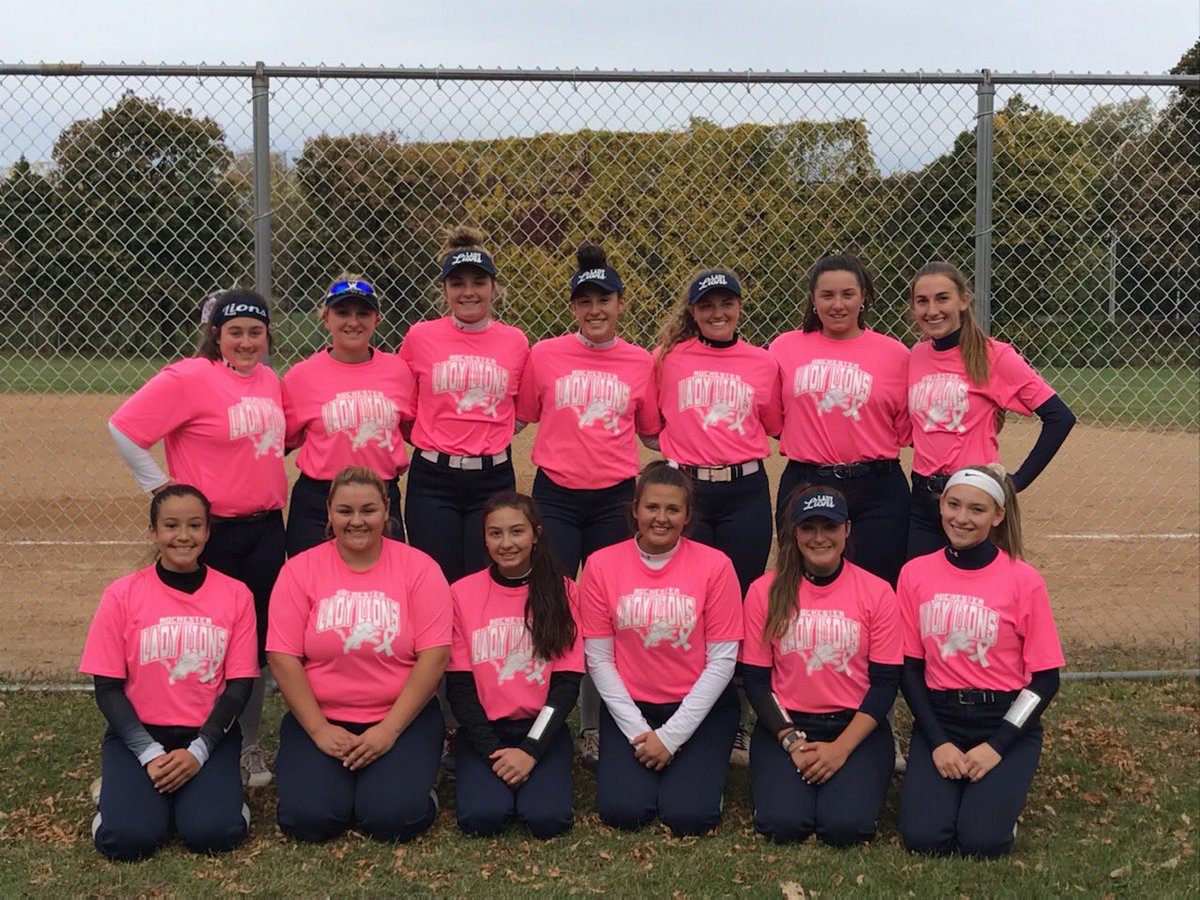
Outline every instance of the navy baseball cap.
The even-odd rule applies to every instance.
[[[841,497],[828,491],[818,490],[804,493],[794,501],[791,510],[792,525],[797,525],[811,518],[825,518],[839,524],[848,520],[848,511],[846,501]]]
[[[373,286],[364,281],[343,281],[335,283],[329,288],[324,300],[325,306],[330,307],[350,299],[360,300],[377,313],[380,309],[379,300]]]
[[[693,305],[709,292],[720,289],[726,290],[738,297],[742,296],[740,286],[736,278],[730,273],[719,271],[703,274],[694,280],[689,288],[687,302],[689,306]]]
[[[624,293],[623,283],[616,271],[610,267],[601,266],[582,270],[575,273],[570,282],[570,299],[574,299],[583,286],[590,284],[597,286],[606,292]]]
[[[464,249],[455,251],[447,255],[442,264],[441,271],[441,277],[443,281],[450,275],[453,270],[463,266],[470,266],[480,269],[495,278],[497,271],[496,266],[487,252],[479,249]]]

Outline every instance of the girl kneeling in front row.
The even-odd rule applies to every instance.
[[[759,717],[751,745],[750,763],[755,829],[778,842],[802,841],[814,832],[822,842],[842,847],[871,840],[892,774],[893,746],[887,715],[893,704],[901,672],[902,634],[894,593],[886,582],[843,558],[851,528],[845,495],[821,486],[795,491],[782,516],[788,527],[780,547],[776,568],[752,583],[744,604],[745,638],[741,657],[745,689]]]
[[[97,849],[110,859],[131,860],[149,856],[168,839],[172,826],[189,849],[209,853],[234,849],[246,836],[249,814],[245,806],[239,768],[242,737],[237,721],[258,675],[256,617],[253,597],[245,585],[198,562],[209,535],[210,506],[206,497],[191,485],[173,484],[160,490],[151,500],[149,533],[159,552],[155,565],[117,580],[106,589],[89,630],[80,670],[94,676],[96,700],[108,723],[102,749],[102,785],[92,831]]]
[[[585,568],[580,585],[583,632],[589,673],[603,701],[600,723],[601,752],[597,772],[597,808],[603,821],[612,826],[633,830],[659,817],[678,836],[704,834],[719,824],[724,786],[739,715],[739,704],[731,684],[742,627],[738,582],[731,561],[719,551],[681,536],[693,510],[693,488],[689,475],[661,461],[648,465],[636,484],[634,504],[636,538],[593,552]]]
[[[486,836],[501,832],[513,818],[525,824],[535,838],[550,838],[571,828],[573,821],[572,745],[565,722],[576,701],[584,667],[583,648],[576,625],[574,583],[565,578],[546,539],[536,505],[525,495],[505,491],[492,497],[484,507],[483,537],[492,565],[458,581],[452,587],[455,609],[454,637],[446,679],[447,695],[461,731],[455,744],[457,816],[461,829],[471,835]]]
[[[1041,714],[1057,691],[1063,657],[1044,581],[1035,569],[1023,560],[1019,515],[1012,481],[985,468],[969,467],[951,475],[940,500],[942,523],[951,546],[910,561],[901,572],[897,591],[905,634],[903,689],[915,719],[907,774],[902,787],[899,827],[903,843],[912,851],[998,857],[1012,849],[1018,819],[1039,760],[1042,742]]]
[[[444,721],[434,695],[447,663],[452,627],[452,604],[449,587],[436,563],[421,551],[383,536],[389,513],[386,485],[372,469],[351,466],[333,477],[327,507],[333,539],[295,556],[285,564],[271,598],[267,647],[271,668],[290,711],[282,719],[277,765],[279,826],[287,835],[302,840],[323,842],[352,827],[379,840],[409,840],[426,831],[436,818],[437,802],[432,792],[441,754]]]

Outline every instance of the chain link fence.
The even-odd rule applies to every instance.
[[[1148,669],[1194,663],[1200,620],[1200,458],[1197,357],[1200,347],[1200,76],[869,75],[405,71],[224,67],[0,66],[0,591],[10,624],[0,636],[0,671],[25,679],[73,671],[90,614],[105,583],[148,559],[142,498],[109,443],[104,422],[121,400],[166,362],[192,351],[199,301],[213,288],[255,284],[275,302],[278,371],[315,350],[323,342],[315,311],[326,286],[342,271],[362,272],[386,298],[381,343],[395,349],[409,322],[441,314],[437,283],[439,232],[448,223],[469,222],[489,234],[505,283],[499,314],[536,340],[573,327],[564,293],[578,243],[600,237],[626,281],[631,303],[623,334],[650,348],[665,312],[694,267],[725,264],[744,276],[746,338],[761,344],[799,323],[807,270],[823,252],[857,252],[877,276],[873,327],[913,342],[905,300],[912,272],[931,259],[948,259],[974,275],[980,317],[1033,361],[1078,415],[1081,423],[1047,473],[1022,497],[1032,560],[1046,575],[1075,668]],[[1002,457],[1014,466],[1034,442],[1037,423],[1010,420],[1002,436]]]

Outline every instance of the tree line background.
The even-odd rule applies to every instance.
[[[439,230],[450,223],[476,223],[490,236],[506,288],[500,314],[535,339],[566,330],[570,319],[564,291],[578,243],[599,238],[624,277],[634,307],[625,334],[650,346],[661,317],[695,267],[724,264],[745,278],[749,339],[762,341],[797,325],[808,267],[824,252],[858,253],[877,276],[873,327],[910,338],[904,305],[911,273],[931,259],[946,259],[972,271],[975,225],[975,134],[964,130],[947,152],[915,171],[880,174],[863,120],[722,126],[697,118],[681,131],[635,132],[592,131],[475,141],[407,141],[389,132],[312,137],[294,160],[271,160],[275,300],[289,327],[284,354],[307,352],[318,339],[312,314],[328,283],[345,269],[363,273],[385,296],[385,342],[396,345],[407,322],[436,315]],[[1196,365],[1200,347],[1200,91],[1186,87],[1159,110],[1145,96],[1097,105],[1077,122],[1013,95],[994,116],[992,332],[1016,343],[1036,365]],[[21,159],[0,183],[0,351],[21,353],[156,356],[187,352],[200,299],[209,290],[253,281],[251,158],[233,154],[216,122],[130,91],[95,118],[77,120],[59,135],[44,173]],[[1200,73],[1199,41],[1171,72]],[[1110,272],[1116,266],[1116,318],[1110,318]]]

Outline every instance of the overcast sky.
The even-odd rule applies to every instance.
[[[438,2],[431,0],[361,0],[352,3],[285,0],[55,0],[6,3],[0,30],[0,61],[171,62],[242,62],[513,67],[696,69],[885,70],[900,69],[1157,72],[1168,70],[1200,32],[1200,4],[1193,0],[824,0],[701,0],[692,3],[655,0],[509,0]]]
[[[655,0],[505,0],[315,2],[311,0],[52,0],[46,3],[8,2],[0,19],[0,62],[242,63],[533,68],[854,71],[934,70],[1049,72],[1166,72],[1200,34],[1199,0],[819,0],[702,0],[690,3]],[[878,160],[884,171],[919,166],[943,151],[975,115],[972,88],[931,89],[809,88],[801,91],[766,88],[655,88],[652,98],[628,88],[497,87],[305,82],[272,82],[272,147],[293,157],[314,134],[393,130],[411,138],[442,139],[597,128],[648,129],[686,126],[689,115],[700,115],[723,124],[859,117],[867,121]],[[243,81],[83,81],[66,79],[0,79],[0,172],[20,155],[44,162],[60,129],[79,118],[97,115],[128,87],[217,119],[234,150],[245,150],[251,141]],[[1078,120],[1097,103],[1126,99],[1129,91],[1044,91],[1034,100]],[[1159,88],[1151,97],[1160,105],[1168,94]]]

